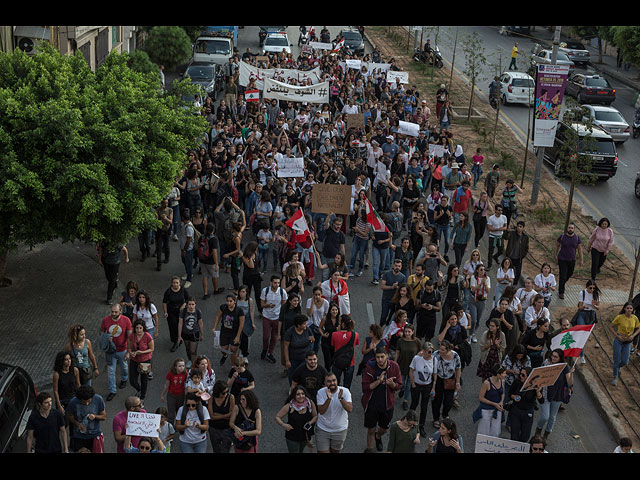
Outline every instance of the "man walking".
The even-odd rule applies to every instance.
[[[263,347],[261,355],[261,359],[265,359],[271,363],[277,363],[273,353],[276,343],[280,337],[280,332],[281,322],[279,322],[281,308],[288,299],[287,291],[280,287],[281,278],[277,275],[273,275],[270,281],[270,285],[263,289],[260,297],[262,309],[263,333]]]
[[[336,375],[333,373],[328,373],[325,378],[325,387],[320,389],[317,394],[316,399],[318,414],[316,426],[316,443],[318,453],[340,453],[343,448],[347,433],[349,423],[348,418],[348,414],[352,412],[353,408],[351,392],[346,387],[339,387]]]
[[[52,408],[53,404],[53,397],[47,392],[40,392],[36,397],[36,407],[31,413],[26,426],[27,430],[27,437],[26,441],[27,453],[31,453],[32,447],[36,453],[69,453],[68,448],[67,436],[64,416],[59,410]]]
[[[518,51],[518,44],[516,41],[512,49],[511,60],[510,64],[508,68],[511,71],[513,66],[513,70],[517,70],[516,59],[517,59]]]
[[[187,274],[181,277],[185,281],[184,288],[190,288],[192,279],[194,245],[195,229],[191,221],[191,214],[189,209],[184,209],[181,214],[182,226],[182,234],[180,238],[180,247],[182,260]]]
[[[502,214],[503,208],[499,203],[494,208],[494,214],[489,217],[487,221],[487,228],[489,232],[488,261],[487,269],[491,268],[493,259],[498,265],[500,255],[502,255],[504,249],[503,242],[503,235],[507,228],[507,220],[506,216]],[[497,250],[494,256],[494,249],[498,249]]]
[[[115,347],[115,353],[111,354],[105,353],[109,393],[105,399],[110,402],[116,395],[116,366],[119,365],[121,373],[119,388],[122,389],[127,386],[128,376],[128,363],[127,340],[132,332],[132,324],[130,319],[122,314],[121,304],[116,304],[111,306],[111,315],[104,317],[100,326],[100,332],[110,335],[109,341],[113,343]]]
[[[559,269],[559,275],[558,298],[564,299],[565,286],[567,282],[572,276],[575,268],[576,258],[576,254],[579,253],[580,265],[578,266],[583,267],[583,250],[580,237],[575,232],[575,225],[571,222],[567,227],[566,232],[558,237],[556,242],[555,255]]]
[[[382,291],[381,308],[380,325],[385,326],[388,322],[388,316],[391,308],[392,300],[400,285],[406,283],[406,276],[401,272],[402,264],[402,259],[396,259],[393,263],[392,269],[382,274],[380,287]]]
[[[386,347],[378,346],[375,352],[375,362],[368,363],[362,376],[362,385],[363,391],[362,402],[365,412],[364,424],[367,429],[367,447],[364,453],[374,453],[374,440],[376,451],[382,452],[383,448],[382,436],[386,433],[393,415],[395,397],[395,393],[402,388],[402,377],[399,365],[394,361],[389,359]]]
[[[170,251],[169,243],[169,239],[173,221],[173,209],[169,207],[169,199],[163,199],[160,207],[156,211],[156,216],[162,223],[161,227],[156,230],[155,240],[156,246],[156,250],[155,254],[157,259],[157,271],[161,271],[162,258],[162,254],[164,254],[164,263],[168,263]]]
[[[527,256],[529,248],[529,236],[524,232],[525,224],[524,220],[517,221],[516,230],[508,230],[505,235],[505,239],[507,243],[505,251],[505,256],[511,259],[515,277],[513,283],[517,287],[522,270],[522,265],[523,259]]]
[[[121,260],[120,254],[124,253],[125,259],[125,263],[129,262],[128,250],[124,245],[120,245],[113,247],[108,246],[106,242],[102,242],[97,245],[98,255],[98,262],[103,268],[108,283],[107,290],[107,297],[106,302],[109,306],[113,304],[112,298],[114,290],[117,288],[118,282],[118,273]]]

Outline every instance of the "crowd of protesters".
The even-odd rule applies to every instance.
[[[157,209],[160,228],[139,234],[140,260],[156,258],[158,272],[174,253],[181,256],[185,275],[172,277],[163,295],[153,298],[133,280],[116,296],[118,264],[134,255],[124,247],[98,253],[108,280],[107,302],[111,309],[100,325],[100,345],[91,345],[81,324],[70,328],[66,349],[56,358],[52,399],[38,403],[61,413],[55,425],[65,434],[61,451],[104,451],[105,404],[130,383],[136,393],[126,398],[124,411],[111,421],[118,452],[168,452],[176,442],[181,452],[206,452],[209,441],[214,452],[256,453],[263,429],[283,428],[287,451],[342,452],[355,397],[361,397],[368,451],[463,453],[461,429],[476,428],[468,421],[455,422],[449,415],[463,387],[463,370],[472,364],[481,381],[477,432],[529,443],[534,454],[544,451],[567,387],[572,388],[574,368],[568,366],[552,387],[520,391],[532,367],[565,361],[563,350],[551,350],[549,305],[557,287],[560,297],[578,259],[582,266],[582,244],[572,224],[557,241],[558,268],[545,263],[537,276],[520,279],[530,244],[525,222],[518,218],[517,195],[523,191],[495,165],[488,168],[480,148],[468,159],[456,131],[445,84],[436,92],[422,92],[410,84],[387,82],[385,71],[345,68],[344,59],[355,58],[400,70],[395,61],[375,50],[361,58],[344,52],[306,50],[297,58],[285,53],[270,54],[260,67],[310,70],[319,66],[322,78],[330,82],[330,101],[324,105],[272,100],[246,101],[244,91],[255,85],[239,85],[239,61],[259,65],[249,50],[225,64],[225,94],[218,106],[206,97],[199,112],[210,122],[199,149],[188,152],[185,170],[177,177],[170,195]],[[290,396],[276,413],[261,409],[249,363],[249,341],[262,343],[260,360],[280,365]],[[157,412],[162,418],[158,437],[127,436],[127,411],[144,412],[148,381],[156,376],[165,382]],[[349,284],[369,281],[382,300],[379,321],[370,325],[366,338],[359,338],[349,299]],[[351,214],[323,214],[311,210],[314,184],[339,184],[352,186]],[[589,240],[596,275],[613,241],[606,218]],[[169,337],[176,358],[168,373],[153,369],[154,340]],[[304,177],[279,177],[278,162],[285,158],[304,158]],[[108,391],[104,398],[91,387],[102,351],[107,360]],[[198,305],[213,296],[221,303],[211,330]],[[204,340],[220,348],[219,368],[197,350]],[[300,210],[311,234],[300,239],[289,223]],[[398,133],[400,120],[419,125],[418,137]],[[364,126],[350,127],[347,114],[363,113]],[[376,228],[368,209],[369,201],[387,228]],[[486,236],[489,257],[483,259],[478,245]],[[396,400],[401,401],[402,418],[392,422]],[[233,288],[223,295],[222,278],[228,274]],[[588,304],[597,306],[595,281]],[[501,432],[505,418],[510,432]],[[46,442],[36,435],[36,445]],[[539,410],[535,433],[534,414]]]

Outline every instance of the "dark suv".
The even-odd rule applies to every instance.
[[[29,374],[22,368],[6,364],[0,362],[0,453],[26,453],[26,437],[27,433],[26,426],[32,411],[36,408],[36,388]]]
[[[347,52],[355,54],[359,56],[364,56],[365,48],[364,42],[363,38],[361,34],[358,30],[344,30],[340,32],[339,37],[340,38],[344,37],[344,47]]]
[[[607,180],[616,174],[618,166],[618,156],[613,138],[602,129],[595,127],[589,132],[583,124],[560,122],[558,124],[554,145],[545,149],[545,161],[553,165],[556,176],[563,176],[566,171],[566,165],[569,160],[563,148],[571,139],[572,132],[580,137],[578,149],[581,155],[588,155],[592,161],[589,173],[579,168],[587,176],[596,176],[600,180]],[[592,138],[587,141],[583,139],[588,135]]]

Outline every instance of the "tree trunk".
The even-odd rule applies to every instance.
[[[7,251],[3,252],[0,252],[0,288],[10,286],[12,283],[11,279],[5,278],[5,274],[8,256],[8,252]]]

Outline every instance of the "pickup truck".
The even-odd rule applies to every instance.
[[[227,63],[234,53],[234,49],[237,45],[238,26],[207,26],[196,40],[193,49],[193,62],[212,63],[223,65]]]

